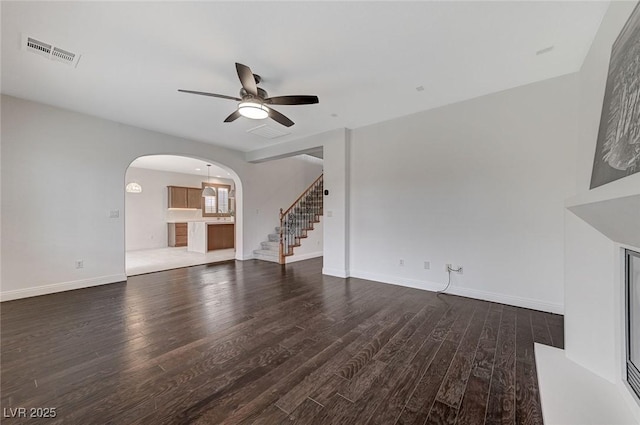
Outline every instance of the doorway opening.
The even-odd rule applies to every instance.
[[[125,253],[126,275],[130,276],[183,267],[229,261],[237,258],[241,250],[241,219],[241,183],[236,173],[224,165],[211,161],[176,155],[150,155],[137,158],[130,165],[125,174]],[[212,204],[216,205],[215,213],[211,213]],[[214,188],[203,192],[205,187]]]

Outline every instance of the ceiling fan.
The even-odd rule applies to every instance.
[[[264,119],[268,117],[287,127],[293,126],[294,122],[284,115],[274,109],[269,105],[297,105],[314,104],[319,103],[318,97],[313,95],[296,95],[269,97],[267,92],[263,89],[256,86],[262,81],[260,76],[253,73],[249,67],[239,63],[235,63],[236,68],[242,87],[240,90],[240,98],[236,97],[218,94],[180,89],[177,91],[181,92],[239,101],[238,108],[225,119],[224,122],[231,122],[242,116],[253,119]]]

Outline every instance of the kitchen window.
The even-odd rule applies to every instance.
[[[213,183],[206,183],[202,182],[202,188],[209,186],[214,188],[217,196],[211,196],[203,197],[203,217],[226,217],[230,216],[231,209],[229,195],[231,187],[230,185],[226,185]]]

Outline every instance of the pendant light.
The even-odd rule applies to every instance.
[[[202,192],[202,197],[215,197],[216,193],[215,188],[214,188],[210,186],[206,186]],[[210,183],[210,169],[211,165],[207,163],[207,183]]]

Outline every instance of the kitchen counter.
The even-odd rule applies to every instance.
[[[220,249],[234,248],[235,244],[235,236],[234,221],[228,221],[218,220],[212,221],[197,220],[193,221],[187,221],[188,231],[187,229],[188,238],[187,251],[205,253],[211,250]]]
[[[223,220],[225,219],[218,220],[215,218],[203,218],[199,219],[185,219],[167,220],[167,223],[173,224],[174,223],[178,223],[199,222],[205,222],[211,224],[235,224],[234,220]]]

